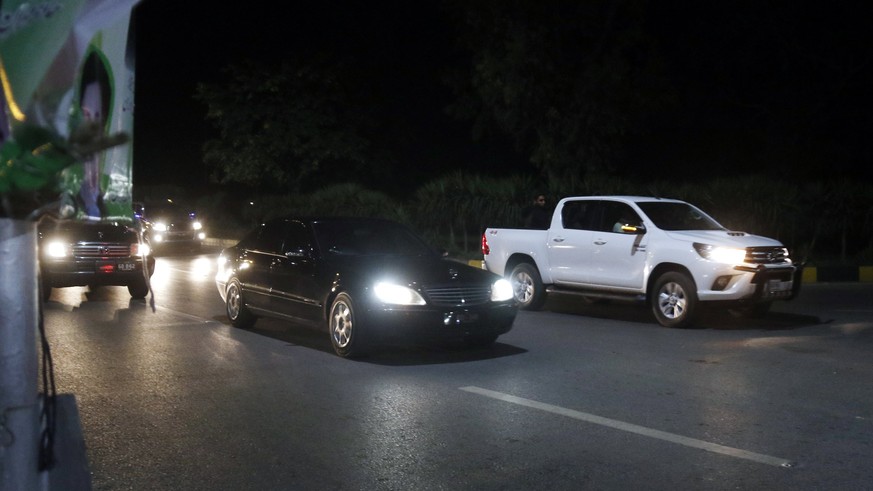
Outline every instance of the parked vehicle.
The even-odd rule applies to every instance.
[[[148,280],[154,272],[155,260],[151,254],[149,244],[142,239],[135,225],[116,222],[87,222],[44,218],[38,226],[39,270],[44,301],[50,298],[52,288],[75,286],[126,286],[131,296],[138,299],[147,296],[149,289]]]
[[[616,299],[648,302],[658,322],[667,327],[683,327],[692,324],[700,303],[724,305],[746,315],[763,315],[774,301],[794,298],[800,285],[798,268],[793,264],[786,247],[776,240],[727,229],[698,208],[683,201],[650,197],[602,196],[564,198],[556,206],[549,230],[487,229],[482,236],[482,250],[487,270],[511,279],[521,309],[537,309],[543,307],[547,292],[575,294],[590,299]]]
[[[508,281],[495,274],[451,260],[436,252],[405,226],[388,220],[361,218],[327,218],[309,219],[289,217],[266,222],[250,232],[235,246],[223,250],[219,256],[216,284],[232,326],[250,328],[259,316],[267,316],[327,329],[334,351],[341,357],[359,356],[381,343],[440,340],[459,340],[471,346],[487,346],[512,328],[517,309]]]

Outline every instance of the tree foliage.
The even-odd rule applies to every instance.
[[[204,144],[204,160],[212,170],[213,179],[221,183],[236,182],[264,189],[296,191],[309,179],[328,172],[360,169],[366,162],[369,142],[365,135],[368,121],[361,111],[356,111],[357,94],[344,80],[341,66],[293,66],[287,62],[270,67],[249,61],[228,66],[225,70],[227,80],[219,84],[199,84],[195,98],[207,106],[207,118],[217,130],[217,136]]]
[[[476,3],[461,2],[449,4],[459,19],[461,46],[470,56],[469,72],[455,71],[449,78],[459,97],[451,109],[454,115],[474,121],[474,133],[481,134],[496,130],[508,133],[545,175],[566,176],[613,169],[619,161],[621,144],[629,135],[640,131],[648,112],[670,100],[654,45],[643,27],[645,1],[531,2],[520,0],[491,0]]]

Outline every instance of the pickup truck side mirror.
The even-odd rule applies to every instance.
[[[637,225],[626,225],[621,225],[621,232],[625,233],[641,235],[645,234],[647,230],[645,226],[641,224]]]

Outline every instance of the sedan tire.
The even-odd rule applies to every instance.
[[[248,309],[245,304],[239,281],[234,278],[228,284],[226,292],[226,312],[229,319],[234,327],[245,329],[252,327],[257,319]]]
[[[362,327],[356,318],[354,304],[351,297],[345,293],[340,293],[332,302],[328,318],[328,328],[333,348],[337,355],[346,358],[352,358],[361,356],[365,354],[365,347],[362,332]]]

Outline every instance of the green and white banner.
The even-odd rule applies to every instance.
[[[132,154],[135,50],[130,26],[131,10],[139,0],[2,0],[0,12],[0,79],[2,86],[0,121],[0,141],[3,145],[4,166],[0,164],[0,193],[10,193],[41,185],[31,160],[49,154],[51,149],[70,158],[46,185],[59,185],[58,193],[65,205],[61,213],[81,219],[100,220],[130,220],[132,216]],[[16,151],[25,157],[16,158]],[[17,131],[24,127],[32,131]]]

